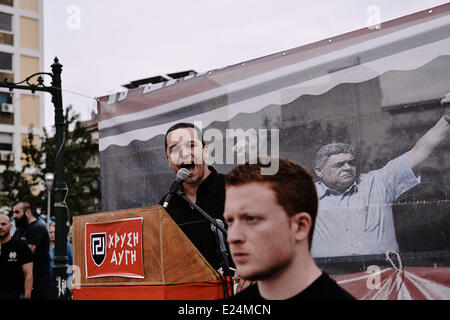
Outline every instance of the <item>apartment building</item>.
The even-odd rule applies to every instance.
[[[0,81],[6,79],[11,82],[20,82],[36,72],[44,71],[43,62],[43,0],[0,0]],[[29,127],[33,127],[34,141],[38,143],[44,126],[45,116],[44,104],[42,93],[37,93],[33,95],[29,92],[21,90],[14,90],[12,94],[6,88],[0,88],[0,171],[4,170],[7,159],[12,160],[15,168],[20,171],[22,164],[21,158],[22,150],[22,141],[27,138]],[[31,82],[36,82],[36,77]]]

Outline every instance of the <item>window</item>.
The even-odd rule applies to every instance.
[[[0,4],[2,5],[9,6],[13,7],[14,5],[14,1],[12,0],[0,0]]]
[[[12,96],[8,93],[4,92],[0,92],[0,124],[10,125],[14,125],[14,107],[12,103]],[[0,150],[10,150],[8,149],[12,147],[11,146],[5,149],[5,145],[3,144],[6,142],[0,142]],[[0,133],[0,139],[1,141],[1,137],[2,133]],[[1,155],[0,153],[0,157],[1,159]]]
[[[4,79],[3,80],[5,79],[9,82],[14,82],[14,74],[11,72],[0,72],[0,79]],[[1,82],[2,80],[0,80]]]
[[[11,47],[14,43],[14,35],[12,34],[1,32],[0,33],[0,44],[4,44],[11,45]]]
[[[0,53],[0,69],[8,70],[12,70],[12,59],[13,55],[9,53],[1,52]]]
[[[0,29],[3,30],[12,32],[12,15],[5,13],[0,12]]]
[[[0,150],[3,151],[12,151],[12,143],[13,138],[11,133],[4,133],[0,132]]]
[[[12,104],[12,98],[11,94],[2,92],[0,92],[0,107],[3,103]]]

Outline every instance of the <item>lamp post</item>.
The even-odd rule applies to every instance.
[[[65,180],[64,167],[64,119],[62,103],[61,78],[62,66],[56,56],[51,67],[53,73],[39,72],[31,75],[21,82],[15,83],[8,82],[7,79],[0,82],[0,87],[7,88],[12,92],[15,89],[31,91],[33,94],[37,91],[46,92],[51,94],[55,112],[55,125],[56,129],[55,138],[56,147],[55,170],[54,180],[55,184],[54,193],[55,220],[55,253],[53,266],[56,286],[56,295],[57,299],[68,299],[69,293],[67,279],[67,252],[66,248],[67,234],[66,226],[67,216],[67,208],[65,200],[68,190]],[[52,80],[51,86],[45,85],[43,76],[50,76]],[[29,81],[37,76],[37,84]]]
[[[45,180],[48,194],[47,209],[47,227],[48,229],[50,225],[51,207],[51,191],[54,179],[54,174],[50,172],[49,172],[45,174]]]

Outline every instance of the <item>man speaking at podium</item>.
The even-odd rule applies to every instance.
[[[223,215],[225,195],[225,188],[224,175],[218,173],[212,166],[208,166],[205,162],[209,148],[204,143],[200,129],[189,123],[177,123],[166,131],[165,142],[166,158],[170,167],[177,173],[182,167],[189,171],[189,177],[183,182],[182,187],[185,195],[214,219],[223,219]],[[166,209],[172,218],[216,271],[220,268],[220,259],[218,246],[215,234],[211,229],[211,223],[197,212],[182,198],[174,195],[170,200]],[[167,194],[161,198],[160,205],[164,204]]]

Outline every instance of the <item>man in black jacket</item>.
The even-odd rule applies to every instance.
[[[22,200],[13,207],[13,216],[17,228],[13,236],[14,239],[18,239],[24,241],[32,251],[33,257],[33,289],[31,298],[37,300],[48,299],[52,299],[52,293],[50,290],[50,278],[49,271],[50,267],[49,246],[50,244],[49,233],[45,225],[35,218],[31,204]]]
[[[203,140],[201,131],[191,123],[179,123],[168,129],[165,138],[165,147],[168,164],[175,172],[182,168],[189,170],[189,178],[183,183],[182,188],[186,196],[213,218],[223,220],[223,215],[225,195],[225,188],[224,175],[218,173],[212,166],[208,166],[205,162],[208,153],[208,149]],[[197,212],[183,199],[175,195],[166,209],[172,218],[211,265],[216,270],[220,268],[221,259],[217,248],[219,248],[215,234],[211,229],[211,224],[201,214]],[[166,196],[165,194],[160,201],[161,206]]]

